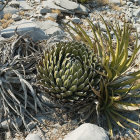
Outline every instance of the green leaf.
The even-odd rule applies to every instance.
[[[106,111],[105,114],[107,121],[108,126],[110,135],[112,139],[114,136],[113,135],[113,131],[111,122],[108,114],[107,113]]]
[[[138,104],[134,103],[122,102],[119,101],[118,103],[118,101],[113,104],[116,108],[123,110],[130,111],[139,110],[140,108],[140,103]]]
[[[128,117],[124,117],[124,116],[120,114],[115,111],[111,110],[112,113],[120,117],[125,120],[138,126],[140,126],[140,124],[132,120],[127,118]]]
[[[116,116],[117,115],[112,115],[114,114],[109,111],[107,111],[109,115],[112,119],[112,121],[113,119],[116,124],[117,122],[117,125],[125,129],[126,129],[119,120]]]

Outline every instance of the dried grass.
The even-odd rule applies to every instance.
[[[50,20],[55,22],[57,20],[52,17],[47,17],[46,20]]]
[[[61,11],[59,10],[52,10],[52,14],[53,13],[61,14]]]
[[[7,20],[3,19],[2,22],[3,22],[2,27],[4,29],[8,27],[8,26],[14,22],[15,21],[11,19]]]
[[[116,4],[112,3],[111,4],[109,0],[96,0],[99,4],[103,5],[107,5],[106,4],[111,6],[112,9],[117,10],[118,10],[118,11],[122,9]],[[121,6],[123,3],[123,1],[121,0],[120,1]]]
[[[19,15],[24,16],[25,14],[25,12],[23,11],[19,11]]]
[[[6,23],[7,20],[3,19],[0,20],[0,21],[2,24]]]
[[[98,3],[103,4],[109,4],[109,0],[96,0]]]
[[[8,14],[4,14],[4,18],[5,20],[9,20],[12,16],[12,14],[10,13],[6,13]]]

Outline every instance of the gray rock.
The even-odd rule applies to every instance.
[[[88,14],[89,10],[89,9],[84,6],[80,4],[78,4],[74,2],[67,0],[46,0],[48,1],[43,1],[42,4],[44,7],[49,7],[51,9],[57,9],[62,11],[63,12],[70,13],[75,14],[73,13]]]
[[[77,24],[80,23],[81,23],[81,22],[80,18],[76,17],[72,18],[71,17],[71,21]]]
[[[21,18],[19,15],[15,14],[14,15],[13,13],[12,18],[14,21],[18,21],[22,19]]]
[[[74,13],[66,9],[56,5],[53,1],[55,0],[46,0],[48,1],[43,1],[42,4],[45,8],[47,7],[48,8],[49,7],[51,9],[57,9],[63,12],[68,13]]]
[[[136,22],[140,24],[140,18],[138,18],[137,17]]]
[[[27,140],[42,140],[42,138],[37,134],[28,134],[26,138],[24,139]]]
[[[78,8],[79,6],[80,5],[75,2],[73,2],[69,0],[55,0],[54,3],[59,6],[69,10],[74,10]]]
[[[0,41],[4,40],[6,39],[1,36],[1,30],[0,33]],[[1,107],[0,106],[1,110],[3,109],[1,108],[3,106],[1,104]],[[0,111],[0,113],[1,113],[1,112]],[[2,117],[2,116],[1,115],[1,117]],[[1,121],[0,120],[0,122],[1,122]]]
[[[140,5],[140,0],[134,0],[134,1],[136,5]]]
[[[20,4],[18,1],[13,0],[13,2],[12,0],[9,4],[10,6],[15,8],[19,8]]]
[[[3,18],[4,14],[10,13],[11,14],[15,14],[19,11],[17,9],[7,5],[2,12],[1,10],[0,13],[0,19]]]
[[[67,135],[64,139],[65,140],[109,140],[109,139],[104,129],[100,127],[99,127],[96,125],[88,123],[84,123],[86,124],[83,124],[79,127]]]
[[[1,33],[2,37],[8,38],[14,35],[16,29],[17,27],[17,33],[21,35],[25,33],[27,33],[27,35],[31,37],[35,42],[41,40],[46,39],[47,37],[43,31],[33,22],[28,20],[22,20],[15,23],[15,24],[10,26],[7,28],[2,30]]]
[[[27,2],[23,0],[22,0],[20,1],[19,2],[21,11],[22,10],[33,10],[33,8],[27,4]]]
[[[140,17],[140,8],[135,10],[134,9],[133,15],[136,17]]]
[[[99,25],[102,31],[106,32],[106,28],[105,24],[104,24],[100,22],[99,21]]]
[[[131,22],[135,24],[138,23],[138,19],[136,17],[132,17],[131,20]]]
[[[38,11],[38,13],[43,14],[50,13],[52,11],[50,9],[44,8],[40,8]]]
[[[31,130],[36,126],[37,122],[32,121],[26,126]]]
[[[0,122],[1,122],[3,114],[2,103],[0,99]],[[0,41],[2,41],[3,40],[1,36],[0,37]]]
[[[131,22],[131,17],[130,17],[127,15],[125,15],[125,18],[126,22]]]
[[[140,24],[136,23],[137,24],[133,24],[133,25],[135,28],[139,28],[140,26]]]
[[[44,22],[41,22],[37,23],[39,27],[43,30],[44,30],[47,35],[52,36],[56,35],[63,34],[63,31],[62,31],[57,23],[53,21],[49,20],[48,20]]]
[[[75,12],[76,13],[88,15],[88,14],[90,10],[81,4],[80,3],[78,8],[74,10]]]
[[[10,119],[2,121],[0,124],[0,128],[2,128],[2,129],[8,129],[9,128],[9,124],[10,124],[10,127],[15,127],[13,126],[13,121],[12,120],[10,121]],[[22,120],[20,118],[17,118],[15,121],[16,121],[16,124],[18,125],[19,128],[22,125]],[[8,123],[10,123],[8,124]]]

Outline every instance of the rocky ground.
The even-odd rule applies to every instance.
[[[106,21],[114,23],[116,20],[122,26],[125,19],[127,23],[132,23],[137,30],[138,34],[138,44],[140,44],[140,0],[109,0],[109,3],[92,1],[84,5],[73,2],[66,0],[48,0],[44,1],[38,0],[26,0],[28,1],[22,0],[13,0],[3,9],[5,10],[0,11],[0,41],[5,40],[11,37],[16,33],[17,34],[22,35],[26,33],[31,37],[34,42],[45,40],[47,40],[51,43],[57,42],[61,40],[64,40],[66,36],[70,39],[70,36],[65,32],[63,27],[63,23],[67,23],[71,20],[75,23],[80,24],[87,33],[91,36],[91,32],[88,27],[88,23],[86,22],[86,18],[90,18],[94,24],[99,24],[103,32],[105,32],[105,26],[101,21],[100,14]],[[34,135],[29,135],[25,131],[24,135],[20,133],[16,133],[14,140],[21,140],[26,138],[26,140],[46,140],[61,140],[72,130],[78,127],[79,123],[75,120],[70,120],[63,114],[63,118],[59,118],[56,121],[49,119],[55,117],[56,113],[54,111],[50,116],[45,114],[44,116],[37,114],[39,115],[35,117],[43,124],[38,127],[37,128],[36,123],[32,122],[29,123],[31,131]],[[82,129],[90,133],[90,129],[95,129],[101,131],[100,128],[94,128],[94,126],[87,126]],[[6,127],[6,122],[1,122],[0,130]],[[10,132],[6,132],[6,139],[11,140]],[[132,139],[127,132],[124,139]],[[104,136],[100,138],[108,140],[105,132]],[[4,7],[3,6],[3,1],[1,1],[0,8]],[[96,140],[90,137],[86,140]],[[82,134],[78,132],[82,130],[77,130],[78,134],[80,135]],[[64,140],[74,139],[71,137]],[[116,138],[120,136],[116,136]]]

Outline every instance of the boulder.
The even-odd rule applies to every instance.
[[[54,0],[46,0],[48,1],[43,1],[42,4],[45,8],[56,9],[66,13],[72,13],[72,12],[68,10],[56,5],[54,2]]]
[[[16,32],[20,35],[25,34],[23,33],[27,33],[27,35],[31,37],[35,42],[41,40],[46,39],[47,37],[43,31],[33,22],[29,20],[22,20],[17,22],[13,25],[12,25],[5,29],[1,30],[1,36],[5,38],[8,38],[14,35],[15,33],[16,28],[17,30]]]
[[[42,140],[42,138],[37,134],[28,134],[25,140]]]
[[[46,21],[38,22],[37,24],[41,29],[45,31],[45,33],[49,36],[54,36],[65,33],[60,29],[59,25],[55,22],[50,20],[48,20]]]
[[[89,9],[82,5],[75,2],[73,2],[69,0],[46,0],[48,1],[43,1],[42,4],[44,7],[49,7],[51,9],[57,9],[61,11],[62,12],[74,14],[74,13],[87,14],[88,14],[89,10]]]
[[[84,123],[86,124],[83,124],[73,131],[67,135],[64,139],[65,140],[109,140],[109,139],[104,129],[96,125],[88,123]]]
[[[68,10],[74,10],[78,8],[79,6],[79,4],[68,0],[55,0],[54,2],[55,4]]]

